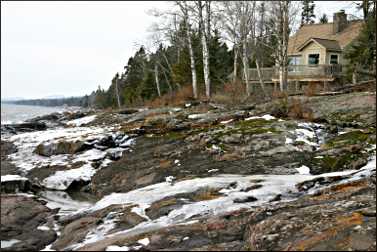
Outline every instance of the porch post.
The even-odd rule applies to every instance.
[[[295,90],[296,92],[299,91],[299,81],[296,80],[295,83]]]
[[[329,82],[325,81],[323,83],[323,89],[324,91],[328,91],[328,83]]]

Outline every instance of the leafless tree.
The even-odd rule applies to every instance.
[[[202,1],[200,0],[195,2],[196,4],[196,8],[198,15],[199,27],[199,31],[201,35],[202,50],[203,56],[203,69],[204,75],[205,91],[207,99],[209,99],[211,94],[211,81],[210,77],[209,48],[209,44],[211,28],[211,1]]]
[[[293,30],[294,26],[297,21],[297,17],[298,11],[297,4],[292,1],[276,1],[274,2],[270,2],[270,14],[271,20],[274,22],[272,34],[276,37],[277,43],[277,47],[275,51],[275,61],[278,68],[279,76],[280,87],[280,91],[286,90],[287,86],[288,60],[288,43],[290,31]]]

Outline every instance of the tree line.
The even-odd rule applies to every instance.
[[[171,8],[166,11],[150,10],[156,21],[150,28],[148,40],[145,44],[139,45],[137,50],[133,56],[129,58],[124,67],[124,71],[115,74],[107,90],[100,86],[88,96],[82,97],[80,103],[84,106],[103,108],[139,105],[154,99],[164,97],[173,97],[182,90],[189,90],[193,99],[211,99],[213,93],[224,90],[224,84],[233,84],[242,82],[246,96],[257,95],[264,95],[265,89],[261,68],[275,66],[278,71],[279,79],[279,89],[283,92],[287,89],[288,57],[288,39],[300,26],[315,23],[315,5],[314,1],[305,0],[300,2],[294,1],[179,1],[169,2]],[[351,59],[353,70],[366,66],[375,72],[375,1],[364,0],[354,3],[363,10],[364,20],[363,30],[357,40],[348,48],[345,57]],[[262,92],[256,94],[255,85],[250,83],[249,68],[256,68],[258,75],[258,79]],[[320,23],[327,23],[328,19],[326,15],[319,17]]]

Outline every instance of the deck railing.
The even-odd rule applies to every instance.
[[[314,78],[312,79],[319,78],[334,78],[339,77],[342,73],[342,65],[338,64],[330,64],[326,65],[288,65],[288,79],[297,79]],[[270,67],[268,68],[260,68],[261,72],[262,78],[266,81],[279,78],[279,67]],[[249,79],[252,81],[259,81],[259,76],[256,68],[251,68],[253,69],[249,69]]]

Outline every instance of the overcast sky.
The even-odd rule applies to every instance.
[[[150,1],[100,2],[30,2],[7,2],[1,1],[1,98],[17,97],[30,98],[38,98],[57,95],[72,96],[78,96],[89,94],[100,85],[107,89],[111,79],[117,71],[122,71],[128,60],[135,52],[135,43],[143,43],[148,35],[147,29],[156,19],[146,13],[151,8],[163,9],[168,7],[170,3]],[[345,9],[346,13],[361,14],[355,12],[355,8],[351,1],[330,1],[328,2],[316,2],[316,16],[326,13],[331,23],[333,12]]]

